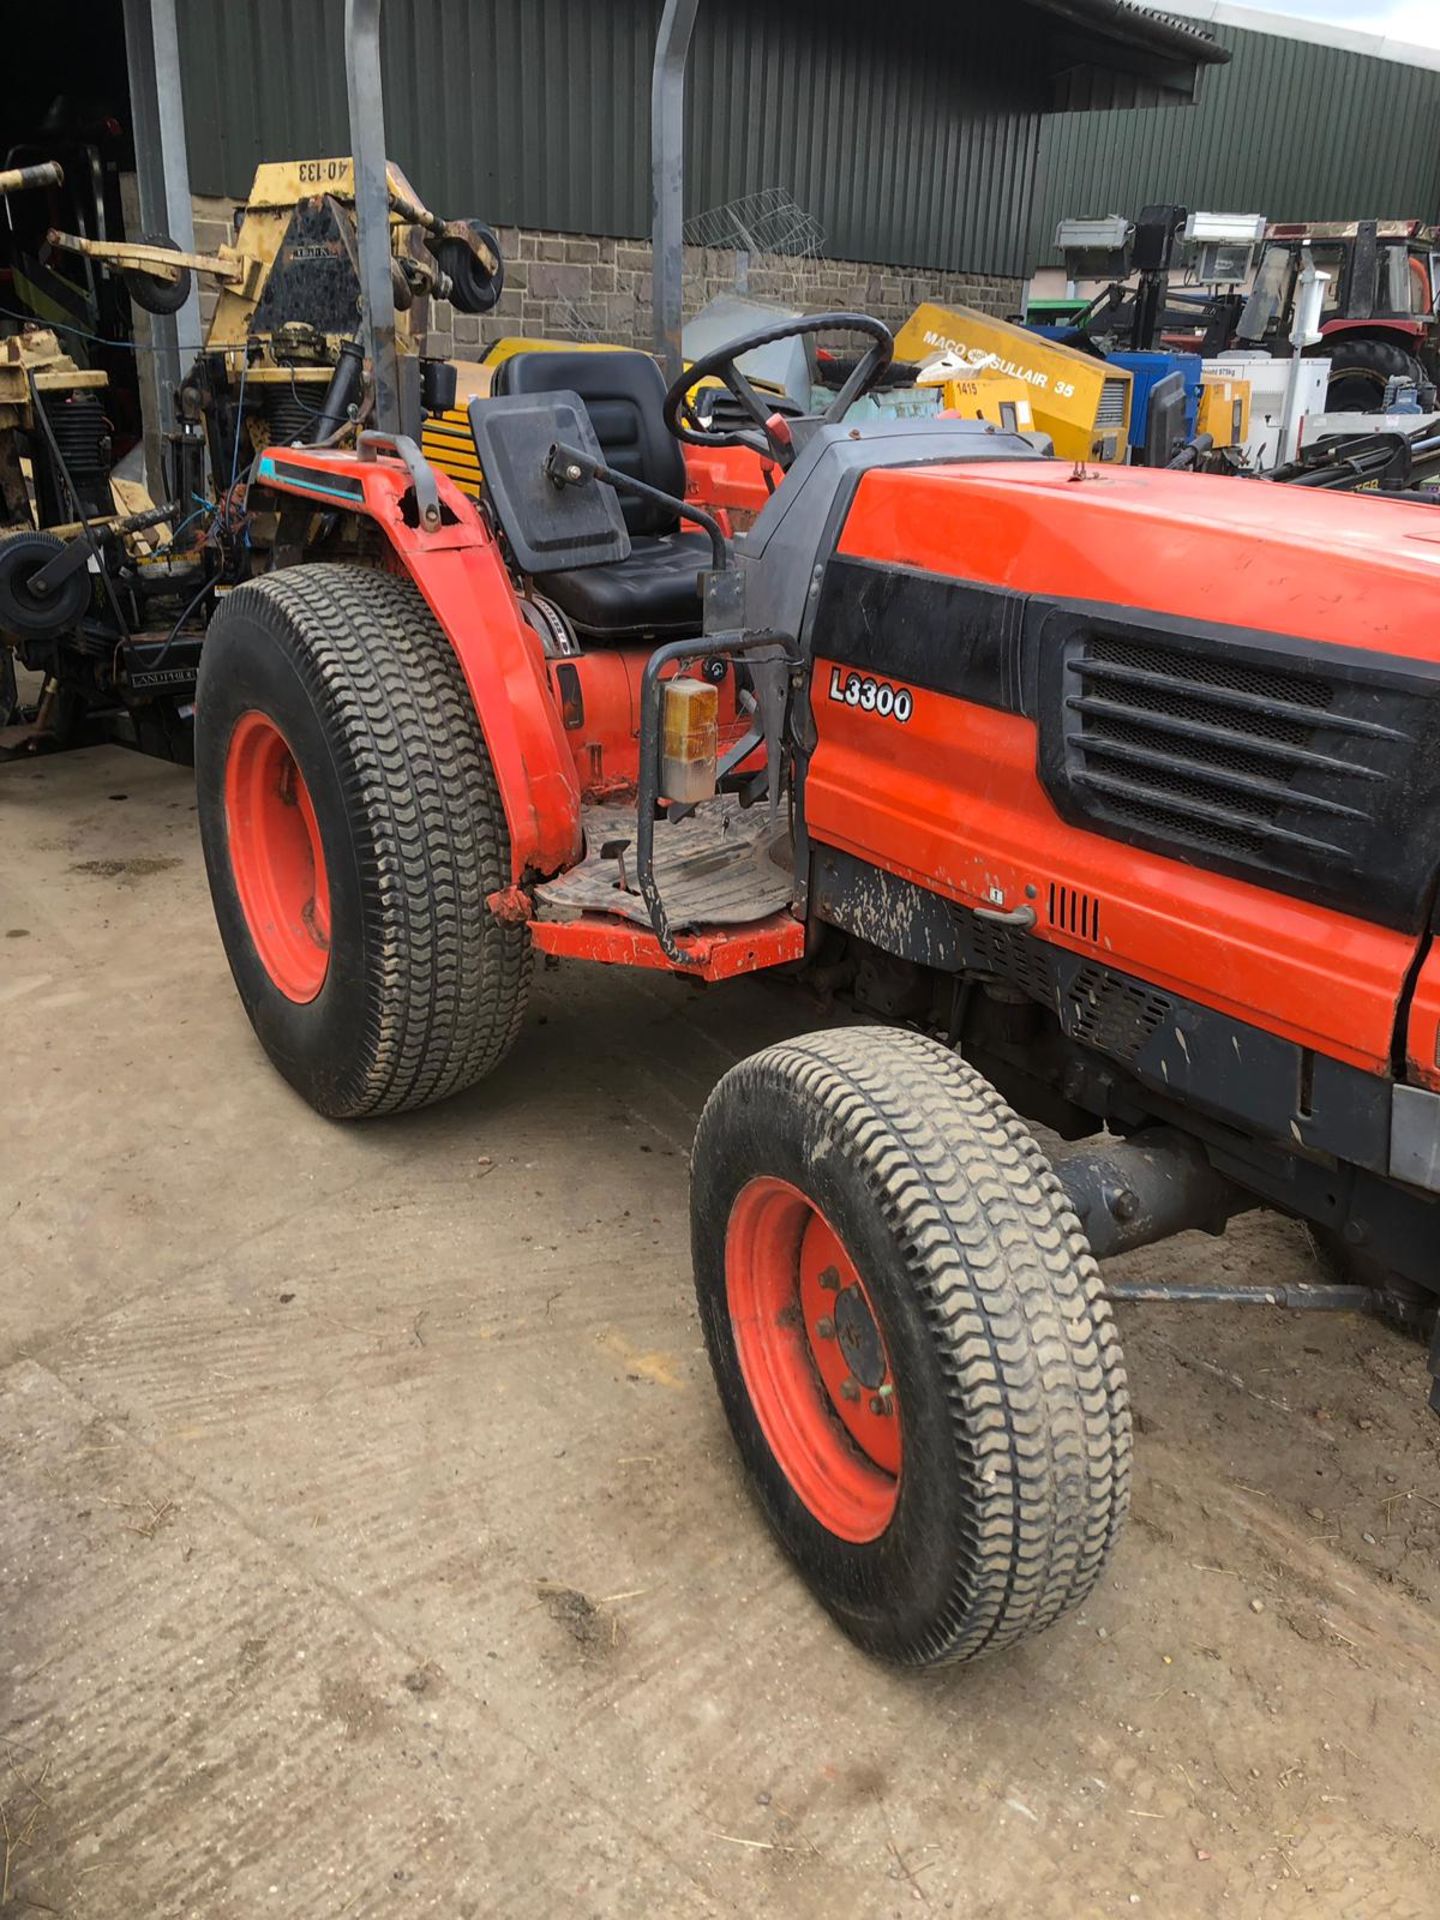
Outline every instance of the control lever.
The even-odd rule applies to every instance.
[[[609,466],[583,451],[561,443],[550,446],[544,465],[544,472],[557,490],[599,481],[615,489],[672,510],[702,527],[711,540],[713,568],[718,571],[726,570],[733,564],[729,544],[716,518],[696,503],[680,499]]]

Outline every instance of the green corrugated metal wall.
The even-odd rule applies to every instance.
[[[692,213],[764,187],[783,187],[820,220],[830,256],[996,274],[1022,272],[1041,109],[1049,92],[1041,56],[1046,28],[1027,8],[973,8],[959,32],[947,32],[945,10],[927,30],[906,31],[868,0],[714,0],[702,7],[690,64],[687,200]],[[383,35],[389,150],[429,202],[447,213],[477,213],[493,222],[585,233],[643,235],[649,232],[648,124],[650,67],[660,0],[386,0]],[[242,196],[258,159],[342,151],[347,146],[341,0],[179,0],[178,15],[193,191]]]
[[[1230,65],[1206,70],[1201,76],[1196,106],[1185,110],[1147,109],[1057,114],[1043,124],[1026,265],[1058,264],[1053,232],[1062,217],[1120,213],[1133,218],[1145,203],[1177,202],[1193,209],[1261,213],[1277,220],[1440,216],[1440,72],[1288,38],[1217,25],[1213,35],[1233,53]]]

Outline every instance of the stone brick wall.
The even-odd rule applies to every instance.
[[[645,240],[590,237],[504,227],[497,230],[506,262],[506,288],[495,311],[482,317],[459,314],[446,302],[435,302],[429,318],[428,350],[438,357],[479,358],[485,347],[503,336],[517,334],[563,339],[588,338],[642,347],[651,345],[652,310],[651,247]],[[859,309],[897,328],[924,299],[963,304],[1001,315],[1019,308],[1021,281],[830,259],[803,261],[755,253],[742,262],[747,293],[806,309]],[[737,257],[733,252],[685,249],[685,312],[692,313],[716,295],[736,290]],[[208,252],[231,237],[232,201],[196,196],[194,210],[197,248]],[[215,303],[214,285],[201,282],[202,319],[207,325]]]
[[[211,254],[222,244],[229,243],[233,238],[233,217],[235,202],[228,198],[191,195],[196,251]],[[218,298],[217,282],[201,274],[197,277],[202,330],[207,330]]]
[[[447,302],[436,302],[430,318],[429,350],[436,355],[475,359],[492,342],[511,333],[560,339],[587,338],[649,348],[652,336],[651,246],[640,240],[585,237],[510,227],[497,230],[506,262],[506,288],[494,312],[478,317],[455,312]],[[1000,315],[1018,309],[1020,280],[936,272],[833,259],[803,260],[753,253],[739,263],[733,251],[685,249],[684,304],[688,315],[719,294],[736,290],[738,264],[742,265],[747,293],[806,309],[859,309],[897,327],[927,298],[969,305]]]

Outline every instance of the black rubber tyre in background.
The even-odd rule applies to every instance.
[[[64,549],[65,542],[47,531],[26,529],[0,537],[0,630],[25,639],[54,635],[76,625],[91,604],[92,576],[84,567],[68,575],[56,590],[44,599],[34,592],[30,582]]]
[[[1394,377],[1413,380],[1422,391],[1429,384],[1421,363],[1396,342],[1366,338],[1348,339],[1342,336],[1321,349],[1332,362],[1326,397],[1326,411],[1378,411],[1382,405],[1387,384]]]
[[[192,289],[193,275],[188,267],[179,269],[174,280],[148,272],[141,267],[123,268],[121,278],[132,299],[146,311],[161,316],[177,314],[185,305]],[[138,243],[176,252],[181,250],[175,240],[164,234],[142,234]]]
[[[317,563],[287,570],[228,594],[207,633],[197,691],[196,758],[199,817],[212,898],[231,970],[256,1033],[274,1065],[322,1115],[350,1118],[417,1108],[471,1086],[496,1066],[516,1038],[528,995],[531,955],[527,930],[493,918],[486,895],[511,884],[508,837],[497,785],[460,667],[442,631],[411,582],[376,570]],[[307,906],[305,924],[288,927],[288,950],[254,903],[267,876],[237,866],[256,845],[252,822],[235,795],[249,793],[246,743],[256,741],[282,769],[282,790],[265,801],[282,827],[299,794],[325,899],[322,925]],[[273,958],[298,954],[299,984]]]
[[[691,1176],[693,1256],[701,1320],[722,1403],[763,1512],[818,1599],[867,1652],[914,1667],[970,1660],[1044,1628],[1092,1591],[1128,1510],[1131,1413],[1119,1344],[1093,1256],[1040,1147],[987,1081],[937,1042],[909,1032],[851,1027],[778,1044],[735,1066],[716,1087],[698,1125]],[[799,1260],[799,1291],[755,1314],[746,1288],[765,1244],[771,1263]],[[898,1424],[899,1469],[889,1475],[856,1445],[866,1407]],[[866,1379],[858,1395],[837,1399],[823,1377],[846,1338],[845,1302],[853,1342],[845,1351]],[[811,1329],[805,1249],[821,1235],[823,1318]],[[798,1454],[777,1380],[808,1406]],[[831,1481],[859,1489],[850,1504],[832,1499]],[[777,1231],[749,1229],[768,1206]],[[792,1472],[792,1454],[802,1468],[828,1462],[834,1473]],[[784,1225],[786,1205],[807,1209]]]
[[[499,264],[495,275],[489,274],[462,240],[452,239],[439,242],[435,255],[437,263],[453,282],[451,298],[458,310],[469,315],[482,315],[492,310],[500,298],[504,288],[505,270],[499,240],[490,228],[478,221],[469,221],[467,225],[489,249]]]
[[[1347,1244],[1339,1231],[1312,1223],[1306,1229],[1310,1244],[1324,1280],[1330,1284],[1368,1286],[1375,1294],[1374,1316],[1394,1330],[1427,1345],[1434,1334],[1440,1309],[1440,1297],[1390,1268],[1361,1249]]]

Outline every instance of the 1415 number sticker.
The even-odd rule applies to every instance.
[[[832,667],[829,689],[829,699],[864,712],[877,714],[903,724],[910,719],[914,709],[914,696],[911,689]]]

